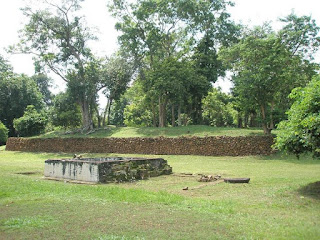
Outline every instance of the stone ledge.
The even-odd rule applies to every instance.
[[[194,155],[217,156],[236,156],[259,155],[268,155],[273,152],[272,148],[273,140],[273,136],[242,136],[238,137],[220,136],[215,137],[192,137],[166,138],[162,137],[156,138],[50,138],[46,139],[32,138],[9,138],[6,146],[6,150],[13,151],[40,152],[54,152],[77,153],[83,152],[88,153],[108,153],[131,154],[146,154],[169,155]]]

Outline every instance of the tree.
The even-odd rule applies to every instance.
[[[128,89],[122,97],[122,99],[126,99],[127,104],[124,109],[123,114],[124,120],[124,124],[127,126],[152,126],[153,124],[153,118],[152,111],[148,110],[150,109],[150,100],[145,92],[143,88],[143,86],[139,80],[137,80],[133,85],[133,86]]]
[[[111,108],[110,113],[110,124],[118,126],[122,126],[126,125],[124,123],[125,118],[124,115],[124,111],[126,107],[129,103],[127,98],[126,97],[124,93],[119,99],[115,101]]]
[[[139,68],[139,77],[146,85],[146,89],[158,98],[151,97],[152,102],[152,106],[158,106],[159,126],[162,127],[166,125],[166,119],[165,114],[169,98],[166,92],[166,86],[174,85],[171,80],[180,78],[178,71],[167,79],[168,73],[157,70],[161,64],[166,65],[161,68],[174,69],[178,63],[183,61],[187,55],[190,55],[197,42],[197,39],[208,32],[217,40],[213,42],[217,47],[223,37],[222,32],[228,32],[234,26],[229,19],[229,14],[226,13],[226,7],[229,3],[222,1],[184,1],[162,0],[158,1],[154,0],[140,0],[135,3],[130,4],[126,1],[115,1],[110,4],[110,10],[117,19],[116,29],[122,32],[119,38],[120,43],[125,52],[129,52],[134,57],[136,66]],[[154,116],[156,115],[153,107],[152,111]],[[201,99],[195,98],[201,103]],[[175,64],[171,59],[175,59]]]
[[[18,75],[13,73],[9,71],[10,72],[2,72],[0,75],[0,119],[6,126],[9,130],[9,136],[15,136],[15,131],[13,125],[13,119],[23,116],[25,109],[28,105],[34,105],[37,110],[40,110],[44,107],[42,94],[40,93],[36,84],[33,80],[25,75]]]
[[[303,85],[312,78],[315,73],[315,69],[316,65],[303,58],[303,55],[295,55],[286,43],[282,37],[283,31],[278,34],[274,33],[269,26],[264,25],[246,33],[242,40],[230,48],[224,50],[222,55],[226,64],[233,70],[234,74],[233,78],[234,90],[239,100],[251,105],[256,105],[260,113],[262,126],[265,134],[269,134],[274,127],[274,117],[275,109],[282,110],[288,105],[279,105],[281,99],[286,98],[289,91],[295,87]],[[318,29],[307,29],[308,32],[318,31]],[[295,49],[303,45],[298,43]]]
[[[45,130],[46,125],[48,121],[46,115],[42,112],[37,112],[37,111],[33,105],[28,105],[25,111],[23,116],[14,120],[13,123],[14,123],[14,127],[19,136],[30,136],[37,135],[41,133]]]
[[[129,83],[131,80],[134,73],[134,67],[129,58],[120,53],[112,56],[106,59],[106,61],[103,65],[101,76],[102,80],[101,81],[102,85],[105,87],[104,92],[108,100],[105,109],[103,119],[103,126],[105,126],[106,120],[107,117],[107,124],[111,123],[110,122],[110,116],[111,112],[110,111],[113,101],[119,100],[120,96],[124,93],[127,88]]]
[[[54,97],[52,110],[51,111],[52,124],[55,126],[60,126],[66,128],[64,129],[71,127],[71,128],[75,127],[79,127],[81,124],[81,113],[80,108],[69,93],[70,92],[65,92],[67,93],[60,93]]]
[[[212,88],[209,92],[207,96],[202,100],[203,104],[203,117],[206,123],[212,126],[221,127],[228,126],[232,126],[234,121],[233,116],[236,115],[231,103],[231,96],[221,92],[221,89]]]
[[[36,62],[39,65],[47,67],[67,82],[76,80],[78,84],[78,88],[74,88],[78,97],[77,100],[81,108],[82,116],[82,122],[84,129],[89,129],[93,127],[92,118],[90,106],[90,102],[93,98],[91,89],[95,83],[90,82],[91,79],[86,78],[86,66],[92,61],[93,57],[90,50],[87,46],[88,41],[95,39],[86,25],[83,17],[78,16],[76,13],[80,8],[80,4],[83,0],[64,0],[60,5],[50,1],[45,0],[37,3],[42,8],[42,3],[46,4],[44,9],[32,10],[38,6],[27,7],[23,9],[23,13],[30,20],[21,31],[21,44],[18,46],[21,52],[34,54]],[[72,75],[72,80],[68,78]],[[82,91],[76,92],[80,89]]]
[[[279,31],[279,36],[283,44],[285,44],[293,56],[299,56],[304,59],[313,60],[314,56],[318,49],[320,45],[320,38],[318,35],[320,28],[316,24],[315,20],[308,16],[302,16],[300,17],[293,13],[284,18],[280,19],[286,25]]]
[[[279,150],[283,150],[297,155],[298,158],[300,154],[311,152],[316,157],[320,157],[320,77],[319,75],[303,88],[295,88],[289,96],[295,101],[287,113],[289,119],[281,122],[278,127],[279,132],[278,132],[275,145]]]
[[[259,106],[262,118],[262,123],[265,134],[270,133],[272,127],[267,123],[272,119],[267,119],[267,109],[274,101],[275,92],[277,91],[279,83],[283,82],[283,78],[284,70],[282,66],[285,65],[288,53],[284,47],[280,44],[278,39],[272,34],[265,33],[263,29],[257,29],[225,52],[225,61],[229,61],[232,66],[232,68],[236,73],[235,77],[233,77],[234,87],[242,98],[252,98]]]
[[[0,145],[2,145],[6,144],[6,142],[8,138],[8,131],[9,131],[7,127],[0,121]]]

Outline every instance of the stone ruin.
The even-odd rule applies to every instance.
[[[44,176],[49,179],[64,180],[68,181],[97,183],[118,182],[131,181],[144,179],[161,175],[170,174],[172,173],[172,169],[163,158],[142,158],[120,157],[107,157],[103,158],[84,158],[62,159],[50,159],[45,161]]]

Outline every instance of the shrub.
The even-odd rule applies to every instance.
[[[124,110],[124,118],[125,118],[124,122],[126,126],[131,127],[141,127],[152,126],[152,112],[142,107],[144,106],[137,103],[130,103],[132,104],[126,106]]]
[[[0,145],[4,145],[6,142],[8,138],[8,129],[0,120]]]
[[[23,116],[17,119],[14,119],[14,127],[17,132],[19,136],[28,136],[37,135],[44,131],[45,128],[48,121],[46,117],[43,113],[38,113],[33,105],[28,105],[25,111]]]
[[[290,95],[290,98],[294,99],[294,102],[287,114],[288,114],[288,120],[280,122],[278,126],[278,132],[275,146],[279,149],[296,154],[298,156],[303,153],[310,152],[312,153],[314,157],[320,157],[320,76],[316,77],[304,88],[300,88],[294,89]]]

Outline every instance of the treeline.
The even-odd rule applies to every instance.
[[[66,129],[80,127],[85,131],[111,124],[123,126],[178,126],[192,124],[206,124],[214,126],[261,127],[269,135],[278,123],[287,118],[286,114],[293,102],[288,96],[294,88],[306,86],[317,74],[319,66],[312,60],[320,45],[319,28],[311,17],[292,14],[280,20],[283,24],[282,30],[275,31],[267,24],[251,28],[234,23],[226,9],[230,3],[223,1],[181,1],[165,0],[109,1],[109,10],[117,20],[115,28],[119,31],[119,39],[120,50],[109,58],[97,58],[88,47],[88,41],[94,41],[95,37],[83,18],[79,14],[81,0],[68,0],[56,5],[53,3],[26,7],[22,9],[28,20],[21,32],[21,40],[19,44],[9,47],[11,52],[34,53],[36,76],[30,77],[13,73],[9,63],[1,57],[0,94],[0,120],[9,130],[9,135],[30,135],[44,131],[46,127],[59,126]],[[54,96],[49,92],[50,79],[44,74],[48,69],[60,76],[67,84],[67,91]],[[225,77],[227,71],[233,84],[231,94],[226,94],[211,86],[221,77]],[[108,101],[102,112],[99,108],[98,91],[103,91]],[[37,127],[32,126],[32,121],[37,122]]]

